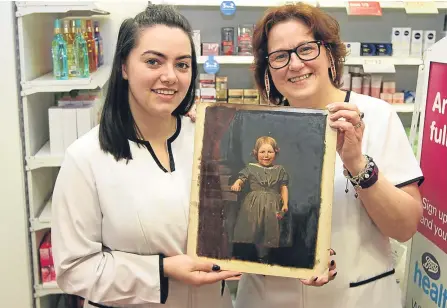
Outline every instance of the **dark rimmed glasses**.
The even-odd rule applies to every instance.
[[[280,50],[272,52],[266,56],[269,66],[274,69],[280,69],[288,65],[290,61],[292,53],[294,53],[303,61],[310,61],[316,59],[320,54],[320,49],[321,45],[325,45],[323,41],[315,40],[316,41],[311,41],[303,43],[292,49],[286,50]]]

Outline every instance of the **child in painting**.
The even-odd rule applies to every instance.
[[[239,172],[238,178],[231,187],[231,191],[241,191],[242,186],[248,183],[250,190],[244,199],[236,221],[233,238],[233,242],[238,243],[256,244],[260,261],[265,261],[270,248],[276,248],[280,247],[280,240],[281,230],[280,226],[281,220],[288,209],[288,188],[289,176],[283,166],[274,164],[275,158],[279,151],[276,140],[273,137],[263,136],[257,139],[252,154],[258,163],[250,163],[244,169]]]

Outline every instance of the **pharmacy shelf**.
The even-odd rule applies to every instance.
[[[43,209],[37,218],[31,219],[31,231],[37,231],[51,228],[51,209],[52,203],[50,198],[46,203]]]
[[[40,284],[35,286],[35,297],[41,297],[49,295],[57,294],[61,294],[64,293],[58,286],[56,282],[48,282],[50,283],[46,283]]]
[[[366,56],[354,57],[348,56],[345,61],[345,65],[384,65],[413,66],[422,65],[423,63],[422,58],[412,57],[376,56]],[[214,56],[214,60],[221,64],[253,64],[253,56]],[[198,56],[198,64],[203,64],[208,58],[208,56]]]
[[[32,14],[41,13],[69,13],[73,16],[84,16],[105,15],[109,15],[109,12],[101,9],[98,5],[98,3],[86,1],[67,2],[33,1],[19,1],[15,3],[17,7],[16,16],[21,17]]]
[[[40,168],[49,167],[60,167],[62,163],[63,159],[63,155],[52,155],[50,149],[50,143],[49,141],[33,156],[27,157],[26,161],[27,165],[26,166],[27,170],[32,170]]]
[[[41,92],[68,92],[72,90],[90,90],[104,87],[110,76],[111,70],[111,65],[105,65],[100,67],[97,71],[93,73],[87,78],[71,78],[67,80],[55,80],[52,72],[49,73],[30,81],[22,82],[22,96],[28,95]]]
[[[392,105],[395,111],[399,113],[412,113],[414,110],[414,105],[413,103],[409,103],[407,104],[394,104]]]
[[[346,8],[348,1],[332,0],[311,1],[311,0],[298,1],[278,0],[259,0],[255,1],[251,0],[233,0],[237,7],[272,7],[282,5],[289,3],[305,2],[315,6],[318,6],[324,8]],[[195,6],[220,7],[222,0],[157,0],[151,2],[156,3],[163,3],[172,4],[178,6]],[[387,9],[405,9],[405,1],[384,1],[379,1],[382,8]],[[438,9],[443,9],[447,8],[447,1],[434,1]]]

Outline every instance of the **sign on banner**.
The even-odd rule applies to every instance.
[[[348,2],[347,11],[348,15],[359,15],[363,16],[367,15],[374,16],[382,16],[382,10],[380,4],[380,2],[360,1],[350,1]]]
[[[420,186],[423,204],[423,217],[420,222],[418,231],[443,251],[447,254],[447,89],[446,85],[447,75],[447,63],[430,62],[430,74],[427,94],[420,162],[421,168],[425,178],[424,183]]]
[[[219,63],[214,59],[214,56],[209,56],[207,60],[205,61],[203,66],[204,70],[207,74],[215,74],[219,71],[220,67]]]
[[[413,238],[412,250],[409,268],[408,285],[406,304],[406,308],[443,308],[447,307],[447,274],[445,271],[447,268],[446,260],[444,252],[434,245],[420,234],[418,232]]]
[[[234,2],[232,1],[223,1],[220,6],[220,11],[221,9],[222,14],[227,16],[234,15],[236,11],[236,6]]]

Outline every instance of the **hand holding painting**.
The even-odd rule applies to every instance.
[[[197,261],[193,258],[187,255],[178,255],[175,256],[164,258],[163,267],[165,276],[183,282],[183,283],[197,286],[206,284],[210,284],[230,278],[240,276],[240,273],[232,271],[221,271],[219,266],[209,262]]]

